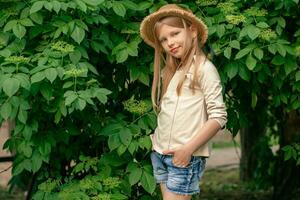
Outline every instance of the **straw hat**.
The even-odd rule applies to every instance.
[[[154,30],[155,23],[161,19],[161,18],[169,16],[181,17],[189,21],[195,26],[196,26],[198,33],[200,37],[200,41],[199,42],[203,45],[206,41],[208,36],[208,32],[207,27],[202,20],[197,17],[189,10],[184,9],[180,7],[175,4],[168,4],[166,5],[161,7],[160,9],[144,18],[140,26],[140,32],[141,36],[147,44],[153,47],[154,49],[155,45],[155,41]]]

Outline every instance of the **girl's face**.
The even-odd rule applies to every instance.
[[[177,58],[180,59],[182,58],[186,51],[185,47],[191,47],[192,39],[192,38],[196,36],[196,31],[191,28],[186,28],[188,29],[166,25],[168,24],[162,24],[159,29],[158,32],[158,40],[166,53],[171,55],[172,56]]]

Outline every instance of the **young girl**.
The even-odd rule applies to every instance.
[[[149,15],[142,21],[140,29],[141,35],[145,42],[155,49],[154,68],[154,75],[152,89],[152,101],[155,109],[159,112],[157,121],[158,125],[154,133],[151,137],[154,151],[152,152],[151,157],[155,179],[160,185],[164,200],[190,200],[192,195],[200,192],[199,186],[199,182],[204,170],[206,159],[209,155],[209,147],[208,142],[225,124],[227,120],[227,116],[222,94],[222,89],[219,76],[217,70],[204,54],[201,49],[207,39],[207,28],[205,24],[190,11],[179,7],[173,3],[160,8],[159,10]]]

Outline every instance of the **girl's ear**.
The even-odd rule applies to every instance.
[[[196,38],[198,34],[197,35],[197,30],[195,26],[193,25],[192,24],[189,28],[190,32],[191,30],[192,38]]]

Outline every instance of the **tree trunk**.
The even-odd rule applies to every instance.
[[[243,181],[249,181],[253,180],[254,176],[254,172],[256,168],[258,163],[256,155],[257,155],[255,151],[254,152],[254,148],[259,139],[263,134],[260,130],[255,127],[247,127],[245,128],[241,128],[240,132],[241,140],[241,150],[240,171],[240,179]]]
[[[293,158],[288,161],[284,161],[284,155],[282,149],[279,153],[278,159],[276,163],[275,169],[274,186],[273,200],[293,200],[300,199],[300,181],[299,177],[300,171],[300,166],[296,166],[296,162]],[[280,136],[280,148],[295,142],[299,142],[300,130],[300,116],[297,112],[293,111],[289,113],[289,114],[282,132]]]

